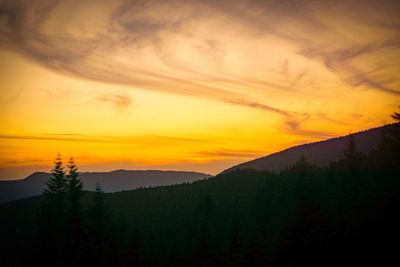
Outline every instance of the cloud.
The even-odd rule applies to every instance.
[[[346,126],[352,125],[352,123],[343,121],[333,118],[332,118],[326,114],[324,113],[320,113],[316,115],[318,116],[318,118],[331,122],[336,124],[343,125],[348,125]],[[350,116],[354,117],[353,115]]]
[[[198,157],[198,156],[210,158],[249,158],[258,157],[266,153],[264,152],[266,151],[256,151],[242,150],[224,149],[220,149],[222,150],[203,151],[195,152],[194,155]]]
[[[64,0],[39,0],[35,1],[1,0],[0,5],[0,48],[15,51],[52,70],[65,74],[96,81],[126,85],[135,88],[206,98],[226,103],[270,112],[281,116],[286,128],[298,133],[314,135],[324,134],[305,130],[300,127],[302,115],[310,111],[296,110],[286,103],[285,97],[295,94],[313,95],[325,90],[324,84],[317,86],[315,80],[337,85],[343,82],[352,88],[363,86],[399,97],[398,76],[386,72],[372,73],[358,59],[372,55],[379,59],[382,68],[398,69],[398,62],[389,62],[387,53],[400,49],[398,14],[400,7],[399,1],[382,0],[377,4],[374,0],[360,1],[356,0],[342,1],[283,0],[223,1],[200,0],[180,1],[90,1],[77,2]],[[119,108],[124,109],[132,106],[132,101],[127,95],[99,95],[99,100],[115,104]],[[316,68],[315,62],[321,63],[335,78],[318,77],[323,71]],[[353,30],[359,38],[353,37]]]
[[[389,49],[400,49],[400,35],[393,38],[381,42],[371,43],[361,45],[351,46],[334,50],[330,50],[322,47],[311,47],[305,48],[299,53],[310,58],[320,58],[328,69],[333,72],[338,73],[341,79],[352,86],[357,86],[364,85],[370,88],[380,90],[393,95],[400,95],[400,90],[387,85],[389,84],[393,84],[398,81],[398,77],[388,77],[386,76],[384,81],[379,81],[379,79],[374,78],[366,72],[361,71],[353,62],[357,58],[384,50]],[[385,66],[385,70],[389,68],[389,66]],[[384,69],[382,66],[380,70]]]
[[[50,141],[58,141],[79,142],[97,142],[104,143],[115,142],[115,140],[113,140],[106,138],[95,138],[78,134],[60,134],[38,135],[24,135],[4,134],[0,134],[0,139],[4,139],[25,140]]]
[[[165,136],[150,134],[149,137],[152,137],[156,139],[159,139],[167,141],[176,141],[181,142],[198,143],[203,143],[207,142],[208,143],[209,141],[204,139],[194,138],[183,137],[177,136]]]
[[[311,118],[311,114],[304,114],[301,116],[291,117],[286,119],[285,121],[283,130],[292,134],[294,134],[302,136],[311,136],[318,139],[325,139],[333,137],[334,135],[330,133],[318,130],[314,130],[304,129],[304,127],[302,127],[302,124]]]
[[[100,101],[107,102],[114,104],[117,108],[121,109],[125,109],[131,106],[133,100],[131,97],[123,95],[113,94],[103,94],[99,96],[96,99]]]
[[[42,5],[29,4],[29,6],[17,1],[8,3],[0,8],[4,23],[0,29],[4,37],[1,41],[1,45],[8,49],[14,50],[53,70],[97,81],[134,86],[151,90],[161,91],[215,99],[220,100],[226,97],[243,97],[240,93],[231,91],[198,81],[203,76],[164,55],[168,54],[163,44],[169,39],[168,35],[176,32],[181,33],[180,25],[190,19],[186,16],[175,19],[170,17],[162,17],[155,21],[153,17],[137,15],[137,8],[149,5],[127,1],[116,10],[109,19],[109,27],[89,38],[73,35],[42,31],[42,24],[51,19],[51,15],[63,1],[53,2],[39,1]],[[108,56],[110,52],[120,49],[124,44],[139,55],[141,51],[141,45],[150,46],[164,63],[175,70],[182,71],[188,74],[189,78],[183,78],[179,75],[173,75],[168,72],[152,70],[149,66],[137,66],[133,64],[123,63]],[[197,36],[195,47],[204,56],[210,56],[215,59],[220,50],[214,40],[203,40]],[[126,107],[130,102],[119,96],[106,97],[102,96],[98,99],[113,102],[120,107]],[[159,37],[160,33],[168,36],[163,38]],[[33,18],[32,13],[36,14]]]
[[[205,143],[210,141],[204,139],[183,137],[179,136],[160,135],[148,134],[139,135],[123,136],[107,136],[85,135],[73,133],[53,133],[51,134],[23,135],[7,134],[0,134],[0,139],[19,140],[53,141],[81,142],[107,143],[130,144],[160,144],[171,145],[179,143]]]
[[[224,102],[253,108],[271,112],[277,113],[281,115],[287,116],[291,116],[291,114],[290,112],[267,105],[255,102],[249,101],[242,99],[225,99]]]
[[[125,1],[113,11],[109,18],[107,27],[101,30],[95,29],[87,29],[95,31],[92,36],[86,37],[74,34],[61,34],[57,32],[46,32],[43,28],[43,24],[52,22],[52,15],[66,1],[39,1],[28,4],[22,1],[5,1],[0,10],[4,22],[1,28],[1,32],[3,36],[2,45],[9,49],[13,49],[54,70],[99,81],[125,84],[142,87],[153,90],[171,91],[176,93],[191,94],[206,97],[212,97],[216,94],[225,95],[230,94],[225,90],[196,82],[194,78],[202,77],[201,71],[190,67],[176,58],[176,51],[171,51],[168,45],[176,37],[181,41],[193,42],[194,51],[202,58],[221,59],[222,48],[220,42],[212,38],[201,36],[193,32],[195,27],[199,22],[208,20],[208,15],[224,12],[228,14],[234,12],[229,6],[219,6],[219,10],[214,11],[205,9],[204,5],[214,5],[197,1],[192,1],[185,4],[178,2],[171,2],[167,5],[159,1]],[[140,56],[143,47],[150,47],[166,65],[175,70],[182,71],[190,75],[188,78],[154,70],[148,67],[121,63],[106,55],[115,50],[128,47],[136,51],[135,55]],[[196,7],[203,8],[205,12],[204,16],[198,15]],[[273,86],[272,82],[267,86]]]

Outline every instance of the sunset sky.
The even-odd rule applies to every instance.
[[[58,152],[66,159],[73,155],[82,171],[104,171],[118,169],[135,169],[192,170],[215,174],[233,165],[295,145],[347,134],[392,122],[390,116],[400,105],[400,1],[371,0],[321,1],[278,0],[240,1],[193,0],[183,1],[37,0],[33,1],[0,0],[0,180],[21,178],[35,171],[49,171]]]

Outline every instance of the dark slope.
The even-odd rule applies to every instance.
[[[383,176],[380,169],[366,169],[354,176],[336,169],[329,171],[308,167],[303,174],[296,169],[278,174],[251,170],[237,170],[208,179],[188,184],[120,192],[106,194],[105,200],[111,221],[115,226],[123,250],[126,243],[137,244],[137,254],[132,262],[122,256],[120,262],[128,261],[126,265],[116,264],[112,266],[137,266],[135,261],[140,256],[146,262],[141,266],[264,266],[271,262],[268,266],[337,266],[344,262],[354,266],[361,266],[371,261],[376,266],[387,265],[387,261],[397,257],[395,249],[389,250],[393,241],[399,237],[397,212],[399,183],[395,172],[386,170]],[[35,253],[31,246],[36,243],[37,222],[42,196],[0,204],[0,219],[2,223],[0,247],[8,251],[7,255],[19,254],[21,250]],[[92,204],[93,193],[86,193],[83,200],[85,210],[89,210]],[[233,244],[235,234],[239,240]],[[235,251],[230,251],[235,244]]]
[[[352,266],[389,266],[398,261],[396,242],[400,239],[400,219],[398,208],[400,204],[399,155],[400,137],[395,139],[387,139],[379,149],[361,157],[356,161],[352,158],[345,158],[325,168],[316,167],[301,161],[279,173],[246,169],[234,170],[209,179],[179,185],[159,187],[105,194],[106,228],[99,234],[111,241],[103,244],[106,249],[90,258],[90,262],[100,257],[106,266],[274,266],[340,266],[344,264]],[[39,216],[42,196],[0,204],[0,250],[4,254],[0,259],[0,266],[27,266],[36,259],[41,267],[41,260],[50,254],[38,246],[41,237]],[[87,192],[82,199],[87,226],[91,226],[90,209],[93,204],[93,192]],[[89,251],[98,247],[96,241],[83,237],[85,249]],[[67,261],[70,254],[63,252],[58,259]],[[83,228],[90,234],[91,227]],[[25,257],[20,257],[22,250]]]
[[[141,170],[118,170],[110,172],[84,172],[80,174],[85,186],[84,187],[85,190],[93,190],[98,182],[99,182],[104,192],[113,192],[133,189],[141,187],[150,187],[164,185],[169,185],[195,181],[207,178],[209,175],[195,172],[173,171]],[[8,181],[0,181],[0,203],[41,194],[47,180],[50,178],[51,174],[42,172],[36,172],[22,180]]]
[[[224,171],[223,173],[237,169],[252,168],[258,170],[267,170],[274,171],[281,170],[293,164],[298,161],[302,154],[305,156],[308,161],[315,165],[323,167],[328,165],[332,162],[338,160],[342,154],[343,149],[346,143],[346,136],[342,137],[334,138],[323,141],[292,147],[276,153],[234,166]],[[357,145],[357,149],[361,152],[366,153],[375,148],[376,148],[381,141],[383,129],[391,126],[387,125],[385,126],[376,128],[360,132],[354,134]]]

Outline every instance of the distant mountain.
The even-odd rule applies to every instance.
[[[104,238],[92,238],[92,223],[97,221],[99,217],[92,217],[90,210],[96,203],[93,192],[87,192],[81,200],[86,221],[82,229],[81,251],[87,253],[81,264],[69,264],[69,258],[77,255],[73,253],[65,253],[65,248],[74,238],[60,226],[44,233],[57,233],[63,240],[58,242],[50,235],[44,235],[42,229],[48,225],[47,216],[54,214],[42,209],[43,196],[38,196],[0,204],[0,266],[53,266],[55,262],[68,266],[98,265],[99,259],[107,266],[249,266],[341,266],[345,262],[352,266],[391,266],[393,262],[398,262],[398,246],[393,246],[400,238],[400,218],[398,210],[400,203],[400,150],[396,149],[399,142],[389,141],[384,148],[361,159],[359,166],[349,169],[340,164],[327,168],[308,168],[304,166],[277,173],[247,169],[233,171],[203,180],[185,184],[104,194],[104,208],[96,207],[110,216],[104,216],[98,235]],[[50,253],[57,250],[43,249],[42,241],[48,249],[55,244],[66,244],[58,248],[59,253],[54,256]],[[103,249],[98,250],[100,243]]]
[[[117,171],[105,172],[83,172],[79,174],[84,183],[84,190],[93,190],[98,182],[100,184],[104,192],[113,192],[133,189],[143,187],[151,187],[165,185],[170,185],[196,181],[210,177],[210,175],[196,172],[174,171],[142,170],[115,170]],[[47,180],[51,177],[51,173],[40,172],[36,172],[22,180],[4,181],[0,181],[0,203],[41,194]]]
[[[344,146],[345,147],[347,136],[343,137],[334,138],[323,141],[296,146],[276,153],[234,166],[224,171],[224,173],[237,169],[243,169],[250,168],[258,170],[264,170],[277,171],[285,168],[295,163],[303,154],[309,162],[318,166],[327,166],[332,162],[337,160],[341,157]],[[381,141],[383,129],[391,127],[393,125],[387,125],[385,126],[372,129],[352,134],[355,136],[358,151],[365,153],[377,147]]]

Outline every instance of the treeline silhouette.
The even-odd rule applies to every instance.
[[[206,180],[182,185],[148,188],[109,194],[104,194],[98,185],[95,192],[83,192],[74,160],[70,160],[65,174],[59,157],[54,164],[53,178],[49,180],[42,197],[19,201],[3,205],[0,210],[3,224],[1,233],[2,266],[226,266],[308,266],[369,265],[384,266],[398,263],[398,241],[400,237],[400,123],[387,126],[379,147],[365,155],[357,151],[357,141],[354,135],[349,135],[341,159],[324,168],[314,166],[303,156],[293,165],[279,172],[257,171],[249,169],[231,171]],[[393,118],[400,122],[400,113],[394,113]]]
[[[39,265],[54,266],[75,266],[81,264],[94,264],[103,266],[103,256],[110,253],[110,249],[108,246],[111,237],[107,232],[106,226],[108,214],[104,202],[104,194],[98,184],[93,195],[92,204],[88,212],[84,212],[81,203],[81,199],[84,194],[82,181],[79,177],[76,164],[72,158],[69,161],[67,166],[68,170],[66,174],[59,154],[52,172],[53,177],[49,179],[46,184],[47,188],[43,192],[44,198],[40,210],[38,235],[37,244],[38,251],[32,259],[35,264]]]

